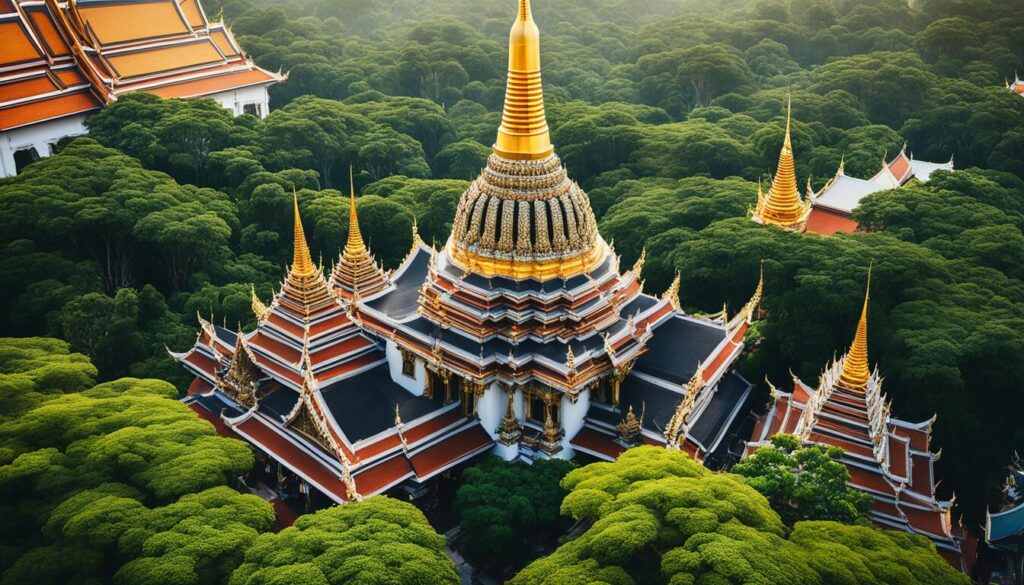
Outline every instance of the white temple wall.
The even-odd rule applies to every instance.
[[[260,118],[264,118],[270,113],[269,102],[268,86],[263,85],[259,86],[253,86],[211,94],[205,97],[213,99],[232,112],[236,116],[246,113],[246,105],[251,109],[256,108],[256,112],[249,111]]]
[[[424,394],[427,380],[427,373],[425,365],[422,361],[417,359],[414,366],[414,377],[405,376],[402,371],[402,357],[397,345],[394,341],[387,340],[385,350],[390,375],[393,381],[412,394],[418,396]]]
[[[52,147],[61,139],[68,136],[74,136],[86,134],[84,122],[86,116],[82,114],[39,123],[3,132],[0,132],[0,177],[12,176],[16,174],[16,168],[14,155],[16,151],[34,148],[40,157],[47,157],[51,155]]]
[[[497,431],[503,418],[507,402],[507,396],[497,383],[491,383],[486,389],[483,395],[477,398],[477,415],[483,427],[490,435],[493,439],[497,437]]]
[[[561,422],[564,435],[562,442],[563,449],[555,456],[565,459],[570,459],[575,455],[574,448],[569,443],[582,428],[584,424],[584,418],[589,409],[589,400],[590,390],[586,389],[581,392],[575,404],[567,395],[563,395],[561,405]]]

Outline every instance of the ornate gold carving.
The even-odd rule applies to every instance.
[[[635,445],[638,441],[639,436],[641,429],[641,423],[636,417],[631,404],[626,415],[617,425],[616,428],[618,432],[620,442],[626,445]]]

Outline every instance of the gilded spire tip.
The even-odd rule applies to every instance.
[[[293,183],[294,228],[293,264],[292,269],[298,276],[307,276],[313,274],[315,270],[305,236],[300,214],[296,188]]]

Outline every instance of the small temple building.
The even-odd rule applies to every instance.
[[[1024,96],[1024,80],[1019,79],[1019,74],[1015,74],[1015,78],[1012,83],[1007,80],[1006,88],[1015,93],[1019,95]]]
[[[759,186],[756,206],[751,217],[755,222],[767,225],[773,225],[792,231],[803,231],[810,209],[809,203],[801,198],[798,187],[791,141],[791,102],[787,107],[786,128],[776,173],[772,178],[771,187],[766,195]]]
[[[869,517],[874,523],[884,528],[900,530],[925,536],[935,544],[940,554],[965,573],[969,573],[974,560],[973,543],[969,542],[962,527],[954,524],[951,518],[952,501],[941,501],[936,498],[934,463],[940,456],[930,450],[931,429],[934,419],[915,424],[891,416],[891,403],[882,392],[882,378],[878,370],[869,368],[867,334],[870,281],[869,271],[868,288],[852,345],[846,354],[832,362],[824,371],[817,386],[813,387],[794,376],[792,393],[772,390],[772,402],[769,409],[758,421],[746,449],[747,455],[768,444],[775,434],[792,434],[805,445],[835,446],[844,449],[842,460],[850,472],[849,486],[873,497]]]
[[[263,117],[269,112],[268,87],[283,80],[283,76],[257,68],[243,52],[224,23],[210,23],[199,0],[0,0],[0,177],[15,175],[20,168],[37,158],[50,155],[53,145],[63,137],[85,134],[84,116],[125,93],[143,91],[167,98],[210,97],[238,115],[245,113]]]
[[[1005,559],[1005,575],[1013,585],[1024,585],[1024,458],[1015,455],[1010,466],[1010,472],[1003,490],[1003,501],[1000,511],[995,513],[987,512],[985,526],[985,541],[988,546],[1002,553]]]
[[[759,311],[760,284],[747,304],[732,317],[701,318],[682,311],[679,299],[680,275],[661,296],[645,293],[641,276],[645,256],[624,270],[614,249],[600,236],[588,196],[568,175],[550,141],[541,85],[539,35],[528,0],[520,0],[511,33],[507,88],[500,128],[486,167],[459,200],[450,237],[439,251],[425,244],[414,232],[412,249],[394,272],[385,272],[375,262],[359,228],[355,190],[350,191],[347,241],[329,277],[312,261],[295,199],[294,257],[278,293],[267,303],[252,295],[257,325],[252,331],[230,331],[203,320],[195,347],[172,355],[196,376],[185,403],[224,432],[244,438],[266,459],[336,504],[402,487],[411,493],[435,476],[486,452],[511,460],[559,457],[611,460],[628,447],[643,442],[680,449],[713,467],[727,463],[738,426],[744,421],[751,384],[731,369],[744,348],[744,334]]]
[[[935,163],[915,160],[905,143],[899,154],[889,162],[883,161],[882,169],[870,179],[859,179],[845,174],[845,164],[841,162],[835,176],[816,194],[808,190],[807,198],[811,203],[810,213],[806,222],[805,231],[822,235],[831,235],[838,232],[851,233],[858,229],[858,224],[853,218],[853,212],[863,198],[870,194],[884,190],[901,188],[912,180],[926,182],[934,171],[940,170],[949,171],[955,170],[952,158],[947,163]]]

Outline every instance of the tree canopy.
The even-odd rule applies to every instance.
[[[562,504],[562,513],[592,523],[581,535],[561,545],[554,553],[529,565],[510,582],[514,585],[607,583],[611,584],[654,583],[875,584],[912,584],[967,583],[968,579],[950,566],[924,537],[863,526],[850,526],[828,521],[798,522],[789,533],[766,499],[737,476],[709,471],[680,452],[643,445],[626,451],[615,463],[595,463],[570,472],[562,482],[569,492]]]

